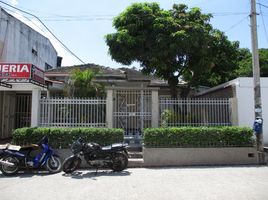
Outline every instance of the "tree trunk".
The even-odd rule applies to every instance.
[[[178,81],[177,77],[173,77],[169,79],[168,82],[170,90],[171,98],[176,99],[178,98],[178,93],[177,89]]]
[[[190,88],[191,89],[189,85],[186,86],[188,87],[183,88],[180,94],[181,97],[183,98],[187,98],[190,92]]]

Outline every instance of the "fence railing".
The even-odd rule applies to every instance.
[[[178,126],[228,126],[232,125],[231,120],[231,103],[229,99],[181,99],[159,98],[159,126],[173,127]],[[65,127],[106,127],[106,99],[82,99],[54,98],[40,99],[40,113],[39,126]],[[146,116],[140,116],[140,120],[147,120]],[[133,112],[128,112],[126,117],[132,116]],[[152,110],[152,115],[155,113]],[[115,107],[113,110],[117,110]]]
[[[65,127],[106,127],[106,99],[83,99],[54,98],[50,98],[46,99],[40,99],[40,114],[39,125],[42,126]]]
[[[231,105],[229,99],[195,99],[176,99],[160,98],[159,102],[160,110],[160,117],[159,115],[160,122],[160,126],[231,126]]]

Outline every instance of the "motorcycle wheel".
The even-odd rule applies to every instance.
[[[113,158],[112,160],[111,169],[114,171],[118,172],[123,170],[127,167],[128,163],[128,159],[126,155],[123,153],[116,153]]]
[[[49,172],[53,173],[57,173],[61,171],[62,164],[60,159],[58,157],[52,156],[50,157],[49,157],[46,163],[46,168]]]
[[[79,168],[81,161],[81,159],[77,157],[70,157],[66,159],[63,164],[63,171],[66,173],[71,173],[75,171],[75,170]]]
[[[16,174],[19,170],[19,161],[16,157],[12,156],[7,156],[3,158],[2,159],[2,160],[10,163],[14,164],[13,166],[9,166],[1,164],[0,167],[0,169],[3,175],[7,176],[11,176]]]

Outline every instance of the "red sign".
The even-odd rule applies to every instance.
[[[0,63],[0,79],[12,80],[21,79],[33,80],[34,81],[43,84],[45,84],[44,75],[44,71],[37,67],[31,64],[20,64]]]
[[[29,79],[31,76],[31,64],[1,64],[0,62],[0,79]]]
[[[37,67],[33,65],[32,64],[31,72],[31,76],[32,80],[33,80],[39,83],[43,84],[45,83],[44,76],[44,71]]]

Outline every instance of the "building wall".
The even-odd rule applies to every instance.
[[[4,108],[3,104],[3,100],[4,92],[0,91],[0,138],[2,138],[3,130],[3,106]]]
[[[55,69],[57,63],[57,53],[56,51],[48,39],[14,17],[8,14],[7,12],[0,8],[0,62],[13,63],[31,63],[42,69],[45,69],[45,66],[48,65]]]
[[[253,78],[239,78],[239,84],[236,85],[236,92],[238,111],[238,122],[239,126],[247,126],[252,127],[254,120],[254,95],[253,82]],[[262,108],[262,112],[264,123],[263,129],[264,141],[265,144],[268,145],[268,78],[261,78],[261,86]]]
[[[233,98],[235,95],[235,87],[229,86],[228,87],[218,90],[210,92],[211,93],[207,93],[203,95],[199,95],[196,97],[201,98]]]

